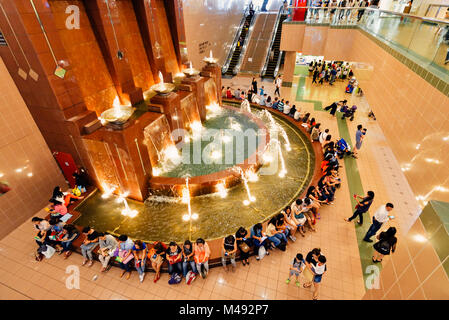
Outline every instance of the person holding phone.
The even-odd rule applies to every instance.
[[[368,191],[366,196],[364,197],[354,194],[353,196],[356,201],[357,201],[357,205],[355,207],[355,211],[353,215],[349,218],[348,218],[343,219],[347,222],[350,222],[358,216],[359,220],[358,224],[361,225],[363,224],[363,214],[367,212],[369,209],[373,201],[375,195],[373,191]],[[362,199],[359,203],[358,199]]]
[[[383,224],[384,223],[389,221],[389,220],[394,218],[394,216],[391,216],[390,213],[393,210],[394,206],[392,203],[387,203],[386,205],[382,205],[375,213],[373,217],[373,222],[363,239],[366,242],[374,242],[370,238],[376,234]]]

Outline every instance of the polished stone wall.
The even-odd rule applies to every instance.
[[[58,185],[65,189],[67,185],[56,163],[15,84],[2,59],[0,59],[0,182],[7,182],[11,190],[0,196],[0,217],[2,222],[0,226],[0,239],[20,225],[47,204],[51,196],[53,187]]]

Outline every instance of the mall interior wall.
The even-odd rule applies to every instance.
[[[67,185],[46,143],[32,117],[20,93],[1,58],[0,59],[0,183],[7,184],[10,190],[4,194],[0,194],[0,217],[2,222],[0,226],[0,239],[7,235],[24,222],[29,219],[37,212],[47,205],[52,193],[53,187],[58,185],[65,189]],[[32,230],[31,221],[29,230]]]

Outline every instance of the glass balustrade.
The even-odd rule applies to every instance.
[[[303,23],[309,25],[328,25],[332,27],[357,27],[374,36],[447,83],[449,83],[449,21],[440,20],[435,18],[421,17],[388,11],[370,8],[359,8],[347,7],[343,8],[303,7],[289,7],[290,17],[283,23]]]

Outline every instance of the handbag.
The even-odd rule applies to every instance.
[[[248,253],[250,249],[250,248],[245,242],[241,242],[239,245],[240,250],[245,253]]]

